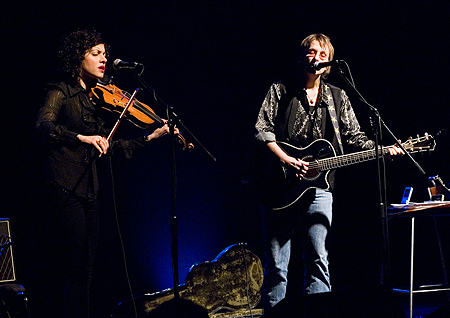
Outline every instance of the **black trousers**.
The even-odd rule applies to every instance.
[[[99,219],[99,211],[97,199],[87,199],[76,196],[61,188],[50,184],[45,192],[46,209],[42,213],[41,222],[42,226],[41,233],[37,239],[39,241],[36,260],[38,271],[33,290],[30,296],[30,309],[33,317],[47,317],[82,318],[89,317],[89,291],[93,273],[94,263],[98,237]]]

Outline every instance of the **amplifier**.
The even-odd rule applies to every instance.
[[[9,219],[5,218],[0,218],[0,282],[8,282],[15,281],[15,273],[13,257],[12,246],[13,243],[11,239],[10,226]]]

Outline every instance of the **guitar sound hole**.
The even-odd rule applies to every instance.
[[[303,178],[304,180],[311,181],[317,180],[320,177],[321,173],[317,168],[313,168],[311,163],[312,163],[315,161],[314,156],[310,155],[311,156],[307,156],[301,159],[302,160],[310,163],[309,168],[306,174]]]
[[[320,177],[321,173],[316,169],[312,169],[314,170],[309,170],[303,178],[304,180],[311,181],[317,180]]]

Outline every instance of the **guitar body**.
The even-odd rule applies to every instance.
[[[265,180],[265,205],[276,210],[287,208],[296,202],[309,190],[314,188],[326,190],[330,188],[330,179],[329,181],[330,170],[323,171],[318,168],[311,167],[305,176],[300,179],[296,176],[296,169],[284,166],[278,161],[272,163],[272,172],[262,172],[271,178]],[[313,163],[320,159],[332,158],[336,156],[335,150],[331,143],[324,139],[320,139],[313,142],[305,148],[299,148],[284,142],[276,142],[288,155],[302,160],[308,162]]]
[[[213,261],[209,262],[194,264],[191,268],[186,278],[184,283],[179,286],[180,299],[190,300],[190,301],[205,308],[210,315],[222,309],[231,310],[235,310],[253,308],[259,303],[261,296],[260,290],[263,280],[263,270],[261,262],[258,256],[246,249],[245,245],[236,244],[228,247],[219,254]],[[173,289],[167,289],[163,291],[151,294],[146,294],[135,299],[140,313],[140,317],[145,317],[158,306],[165,302],[174,298],[174,293]],[[130,304],[125,303],[121,303],[116,313],[113,317],[130,317],[125,313],[130,312]]]

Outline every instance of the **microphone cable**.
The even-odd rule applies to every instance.
[[[131,299],[134,312],[134,318],[138,318],[137,311],[136,303],[134,295],[131,284],[128,268],[125,249],[121,232],[116,201],[115,183],[113,173],[112,156],[109,156],[109,162],[111,179],[112,189],[112,194],[113,208],[114,212],[117,231],[121,249],[124,267],[127,284],[129,291]]]

